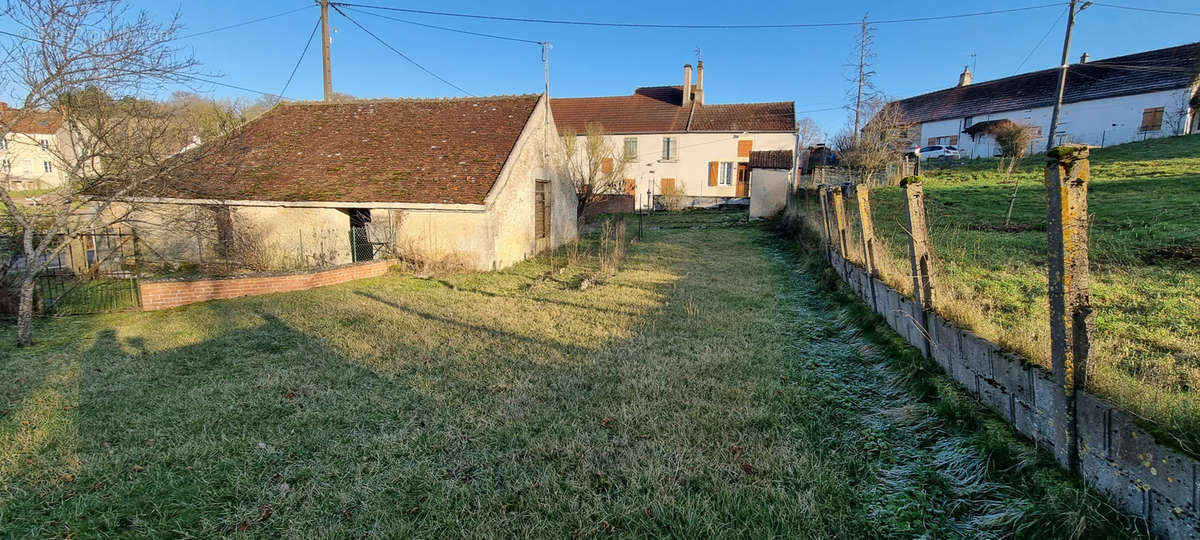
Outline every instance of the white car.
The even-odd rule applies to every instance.
[[[950,145],[931,145],[920,148],[920,157],[922,160],[934,158],[956,158],[960,157],[960,153],[956,146]]]

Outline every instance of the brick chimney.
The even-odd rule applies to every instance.
[[[957,86],[961,87],[969,85],[972,83],[972,75],[969,69],[969,66],[964,66],[964,71],[960,74]]]
[[[684,80],[682,98],[682,106],[686,107],[690,105],[692,98],[692,66],[689,64],[684,64]]]
[[[1088,63],[1090,58],[1087,52],[1085,52],[1081,55],[1080,60],[1080,64],[1084,64]]]
[[[704,91],[703,87],[704,77],[703,62],[701,60],[697,62],[697,77],[696,86],[694,92],[694,99],[697,105],[704,105]]]

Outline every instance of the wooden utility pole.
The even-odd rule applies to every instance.
[[[1056,98],[1052,113],[1050,127],[1046,149],[1047,154],[1055,145],[1055,137],[1059,122],[1066,81],[1067,72],[1069,65],[1069,52],[1077,4],[1078,0],[1070,0],[1068,17],[1059,72]]]
[[[322,44],[324,101],[331,101],[333,97],[333,92],[331,70],[331,42],[329,24],[329,0],[320,0],[321,14]]]
[[[1073,471],[1079,471],[1079,441],[1076,423],[1076,390],[1085,387],[1091,338],[1092,310],[1089,291],[1087,186],[1090,174],[1089,151],[1086,146],[1061,146],[1052,150],[1047,156],[1046,179],[1048,201],[1048,287],[1050,314],[1050,349],[1055,389],[1053,398],[1055,430],[1054,437],[1054,451],[1061,465]]]

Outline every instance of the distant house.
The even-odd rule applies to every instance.
[[[331,265],[373,258],[378,243],[394,244],[402,256],[453,261],[477,270],[499,269],[576,238],[576,204],[571,183],[563,172],[565,154],[561,141],[546,129],[552,118],[544,98],[538,95],[452,99],[386,99],[336,103],[302,102],[281,104],[225,136],[179,154],[180,166],[148,183],[126,202],[136,203],[134,227],[143,237],[147,254],[169,261],[216,255],[238,235],[252,234],[265,253]]]
[[[1200,71],[1200,42],[1089,62],[1086,52],[1069,70],[1058,132],[1054,134],[1056,144],[1071,142],[1102,146],[1200,131],[1200,101],[1197,97],[1197,75]],[[985,82],[973,82],[970,69],[964,69],[957,86],[897,101],[905,118],[915,124],[919,132],[916,143],[920,145],[955,145],[968,157],[991,157],[999,151],[987,128],[1002,119],[1030,126],[1036,137],[1031,146],[1034,150],[1045,147],[1057,87],[1058,69],[1053,68]]]
[[[623,193],[635,199],[639,208],[645,204],[647,195],[655,196],[681,189],[693,207],[717,204],[736,198],[748,197],[750,192],[749,157],[752,150],[793,150],[796,144],[794,102],[706,104],[703,62],[699,62],[693,84],[691,65],[684,65],[684,84],[680,86],[639,87],[630,96],[556,98],[552,100],[559,134],[575,133],[583,139],[588,124],[595,123],[602,125],[609,141],[624,152],[628,161]]]
[[[9,108],[6,103],[0,102],[0,143],[0,179],[7,189],[15,191],[54,188],[62,185],[65,180],[65,175],[61,157],[71,155],[71,142],[64,125],[63,114],[58,110],[35,111],[25,111]]]

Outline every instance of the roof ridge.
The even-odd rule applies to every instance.
[[[455,97],[424,97],[410,98],[396,97],[374,98],[360,98],[351,100],[337,101],[309,100],[291,100],[281,101],[280,105],[292,106],[297,105],[343,105],[403,102],[403,103],[424,102],[431,102],[435,103],[469,101],[493,101],[515,99],[528,99],[541,97],[541,93],[525,93],[523,94],[507,94],[483,96]]]

